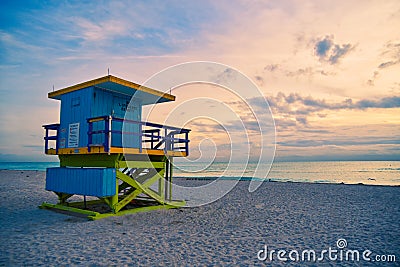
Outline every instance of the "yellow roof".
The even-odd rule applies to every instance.
[[[48,93],[48,97],[54,99],[61,100],[60,96],[64,94],[79,90],[93,86],[120,93],[132,96],[134,95],[142,98],[146,98],[147,102],[142,104],[161,103],[159,102],[174,101],[176,97],[170,94],[166,93],[140,85],[133,82],[122,79],[111,75],[106,76],[88,81],[74,85],[52,92]],[[154,96],[158,98],[154,102]],[[148,98],[151,96],[152,100]]]

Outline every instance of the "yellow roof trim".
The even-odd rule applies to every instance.
[[[111,75],[110,75],[88,81],[71,86],[53,92],[49,92],[48,95],[49,98],[54,98],[57,96],[78,90],[103,83],[108,82],[112,82],[118,84],[137,90],[154,95],[168,99],[172,101],[175,101],[175,96],[153,89],[122,79]]]

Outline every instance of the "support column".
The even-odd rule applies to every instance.
[[[169,166],[169,201],[172,201],[172,187],[173,171],[173,158],[172,156],[168,162]]]
[[[118,200],[119,190],[119,183],[117,178],[116,181],[116,190],[115,195],[111,197],[111,201],[110,206],[113,212],[115,213],[115,207],[118,202],[119,198]]]
[[[165,169],[159,172],[161,175],[159,176],[161,176],[158,182],[159,184],[159,188],[158,193],[159,193],[162,200],[164,201],[166,200],[166,196],[165,191],[166,191],[165,187],[166,179],[164,177]]]
[[[167,157],[165,155],[164,159],[165,165],[165,186],[166,184],[165,189],[165,199],[169,199],[169,178],[170,180],[169,175],[169,162]]]

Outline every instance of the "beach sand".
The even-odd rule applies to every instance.
[[[242,181],[227,195],[218,201],[202,207],[155,211],[91,221],[37,208],[44,201],[56,203],[57,197],[52,193],[44,190],[45,173],[38,171],[16,171],[0,170],[1,207],[0,212],[1,237],[0,266],[11,266],[31,265],[36,266],[86,265],[97,266],[123,265],[140,266],[245,266],[288,265],[274,258],[273,262],[257,260],[257,253],[267,245],[269,249],[299,250],[312,249],[318,251],[331,247],[337,249],[336,243],[338,239],[346,239],[348,249],[363,251],[367,249],[375,254],[396,255],[397,265],[400,261],[400,187],[353,185],[264,182],[253,194],[248,192],[248,182]],[[333,261],[325,260],[322,265],[350,265],[354,266],[355,262]],[[199,185],[207,182],[181,179],[179,183],[184,184]],[[300,262],[292,265],[315,265],[316,263]],[[355,265],[368,265],[364,260]],[[385,263],[384,267],[394,265]]]

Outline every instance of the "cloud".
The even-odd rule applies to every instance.
[[[351,51],[354,47],[353,45],[349,44],[335,44],[333,38],[334,40],[334,35],[328,36],[328,35],[321,39],[317,40],[314,47],[315,53],[318,58],[322,61],[325,61],[333,65],[337,64],[341,58],[342,58]]]
[[[293,68],[287,64],[269,64],[263,68],[263,71],[266,72],[273,73],[282,74],[287,77],[295,77],[295,78],[303,76],[304,77],[311,78],[315,75],[330,76],[336,75],[336,73],[331,71],[324,70],[311,65],[302,67],[300,68]],[[257,81],[259,76],[256,76]]]
[[[304,116],[298,116],[297,118],[296,116],[296,121],[304,125],[308,124],[307,123],[307,118]]]
[[[360,109],[369,108],[396,108],[400,107],[400,97],[399,97],[393,96],[395,97],[385,97],[381,99],[376,101],[372,100],[361,100],[356,103],[354,107],[355,108],[362,108]]]
[[[335,45],[333,50],[333,54],[329,57],[329,62],[331,62],[331,64],[336,64],[340,58],[347,54],[352,48],[353,48],[351,44],[346,44],[342,45]]]
[[[288,119],[276,118],[274,120],[276,125],[283,129],[288,129],[288,128],[296,126],[296,121]]]
[[[281,65],[277,64],[270,64],[266,66],[265,65],[264,70],[271,72],[272,72],[276,71],[279,67]]]
[[[382,57],[386,57],[387,59],[386,61],[381,63],[378,67],[379,69],[383,69],[396,65],[400,63],[400,43],[388,42],[385,46],[382,53],[381,54]]]
[[[317,42],[315,46],[315,50],[318,57],[319,56],[321,58],[326,58],[328,55],[329,50],[330,50],[333,45],[333,41],[332,41],[331,37],[327,36],[325,38]]]
[[[305,130],[312,130],[310,133],[315,130],[320,134],[326,131],[320,132],[320,129],[304,129],[304,127],[312,127],[309,123],[309,116],[316,116],[319,118],[326,118],[328,113],[331,111],[348,110],[363,110],[372,108],[377,109],[400,108],[400,97],[394,96],[384,97],[380,99],[366,99],[354,100],[350,98],[344,100],[340,102],[330,102],[324,99],[318,99],[311,96],[302,96],[301,94],[295,93],[286,94],[282,92],[278,92],[275,96],[259,97],[248,99],[248,104],[255,110],[257,114],[262,114],[266,112],[265,99],[267,100],[272,112],[278,132],[280,132],[291,129],[296,131]],[[255,119],[250,115],[243,115],[242,119],[249,122]],[[245,123],[247,129],[258,131],[253,127],[249,127],[250,123]],[[237,105],[241,104],[237,102],[230,102],[227,104]],[[245,109],[245,106],[240,109]],[[265,119],[261,117],[260,119]]]
[[[257,114],[262,114],[256,119],[265,121],[267,120],[266,113],[265,99],[269,103],[275,123],[276,129],[280,138],[287,138],[281,135],[291,132],[292,136],[294,132],[303,135],[316,135],[311,137],[312,140],[314,137],[327,134],[331,136],[335,134],[327,128],[319,128],[324,126],[317,121],[330,121],[331,117],[326,116],[336,111],[348,110],[384,109],[395,108],[400,108],[400,97],[394,96],[383,97],[379,99],[364,99],[354,100],[350,98],[340,101],[335,102],[324,99],[320,99],[310,96],[306,96],[296,93],[287,94],[280,92],[275,95],[264,97],[256,97],[247,100],[248,104]],[[227,102],[228,105],[236,106],[244,113],[239,115],[244,123],[246,129],[254,133],[258,131],[257,122],[253,116],[244,112],[247,108],[239,101]],[[378,113],[380,111],[373,111]]]
[[[388,41],[384,46],[380,55],[380,59],[384,58],[384,61],[378,65],[371,78],[367,80],[367,85],[371,86],[375,86],[375,82],[381,75],[379,74],[384,72],[384,70],[399,64],[400,62],[400,43],[396,43],[391,41]]]
[[[262,77],[258,75],[257,75],[254,77],[258,84],[262,86],[263,86],[264,82],[264,81],[263,77]]]
[[[375,81],[379,76],[379,71],[374,71],[373,77],[367,81],[367,83],[369,86],[373,86],[375,85]]]
[[[312,76],[314,73],[313,69],[310,67],[306,67],[308,68],[301,68],[295,71],[289,71],[286,73],[286,77],[287,76],[291,77],[304,75],[307,76]]]
[[[377,67],[381,69],[389,67],[398,63],[398,61],[390,61],[382,63]]]
[[[110,39],[119,36],[128,35],[128,31],[127,26],[123,21],[119,21],[114,19],[107,20],[96,23],[84,18],[76,18],[75,21],[77,27],[81,29],[81,34],[78,36],[82,36],[86,41],[97,42],[106,39]]]
[[[400,108],[400,96],[394,96],[384,97],[380,99],[363,99],[356,101],[350,98],[346,99],[343,101],[334,103],[328,102],[324,99],[317,99],[310,96],[304,97],[297,93],[291,93],[288,95],[280,92],[275,96],[268,96],[267,100],[271,108],[279,113],[283,113],[300,115],[304,115],[325,110],[357,109],[361,110],[369,108]],[[259,99],[254,98],[250,100],[250,104],[261,107],[263,102]],[[299,119],[300,123],[306,120]]]
[[[332,139],[314,140],[298,140],[292,141],[278,142],[278,144],[282,146],[299,147],[327,146],[331,145],[340,146],[345,146],[368,145],[400,145],[400,135],[396,138],[382,139],[382,135],[378,137],[372,137],[364,138],[364,140],[358,141],[352,138],[348,140],[344,140],[331,138]]]

